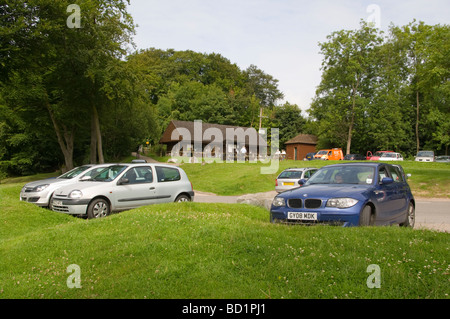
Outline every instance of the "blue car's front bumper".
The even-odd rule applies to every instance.
[[[277,207],[272,205],[270,212],[271,221],[276,221],[309,224],[321,224],[340,225],[345,227],[358,226],[359,224],[360,213],[362,209],[363,205],[359,203],[357,205],[347,208],[342,209],[330,207],[322,207],[318,209],[300,209],[290,208],[286,206]],[[316,214],[316,220],[304,220],[288,219],[288,212],[297,212],[312,213]]]

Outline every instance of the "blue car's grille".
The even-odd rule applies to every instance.
[[[288,206],[291,208],[301,208],[302,206],[302,199],[288,199]]]
[[[305,208],[312,209],[316,209],[321,207],[322,201],[323,200],[317,199],[306,199],[305,202]]]

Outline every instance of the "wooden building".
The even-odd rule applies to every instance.
[[[295,137],[289,141],[285,142],[286,150],[286,158],[292,160],[302,160],[306,157],[307,153],[316,152],[316,147],[318,139],[315,135],[304,134],[300,134]]]
[[[224,160],[235,159],[239,154],[243,154],[247,160],[257,160],[258,154],[262,151],[266,151],[265,147],[266,142],[258,133],[254,128],[206,123],[199,121],[174,121],[169,123],[159,142],[163,144],[167,145],[167,155],[210,158],[220,158]]]

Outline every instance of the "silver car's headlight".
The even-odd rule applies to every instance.
[[[285,206],[285,199],[280,197],[275,197],[272,203],[273,206],[282,207],[280,206]]]
[[[346,208],[352,207],[358,203],[358,200],[351,198],[333,198],[328,200],[326,205],[327,207]]]
[[[74,199],[78,199],[82,197],[82,192],[79,190],[73,190],[71,193],[70,191],[69,198]]]
[[[41,184],[43,185],[39,185],[33,188],[33,191],[36,192],[40,192],[42,191],[50,185],[48,184]]]

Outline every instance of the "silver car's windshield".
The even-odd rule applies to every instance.
[[[308,181],[305,185],[320,184],[372,184],[374,180],[373,177],[375,173],[374,167],[366,166],[361,165],[361,166],[356,165],[348,166],[335,166],[325,167],[316,172]]]
[[[93,177],[87,181],[93,181],[108,182],[113,180],[128,166],[120,165],[114,165],[106,168],[103,168],[98,174],[91,176]]]
[[[77,167],[65,173],[58,177],[58,178],[65,179],[71,179],[79,175],[83,172],[90,168],[92,166],[79,166],[81,167]]]

